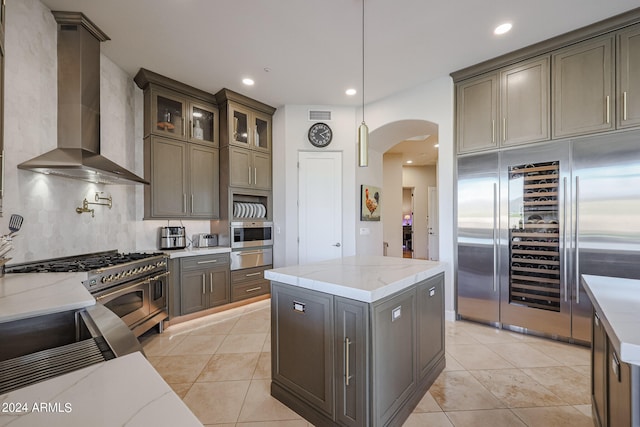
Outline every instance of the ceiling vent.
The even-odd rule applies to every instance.
[[[309,110],[309,120],[312,121],[331,121],[331,111],[330,111]]]

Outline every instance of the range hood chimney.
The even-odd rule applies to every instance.
[[[100,42],[110,39],[81,12],[52,11],[58,25],[58,115],[57,148],[18,165],[18,168],[46,174],[56,175],[103,184],[149,184],[149,182],[113,162],[100,154]]]

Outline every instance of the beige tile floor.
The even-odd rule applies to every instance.
[[[590,398],[590,355],[586,348],[501,330],[469,322],[446,322],[446,367],[403,426],[409,427],[524,426],[536,427],[569,426],[573,427],[592,426]],[[270,396],[270,300],[264,300],[256,303],[167,328],[163,334],[150,333],[140,338],[148,359],[205,426],[268,427],[310,427],[304,419]]]

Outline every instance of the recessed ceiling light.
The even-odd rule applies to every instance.
[[[505,34],[506,33],[511,30],[512,26],[512,24],[510,23],[505,23],[498,26],[494,29],[494,34],[499,35]]]
[[[356,89],[350,88],[345,91],[346,95],[351,96],[355,95],[357,93]]]
[[[250,86],[254,85],[254,80],[253,80],[249,78],[245,78],[241,81],[246,85]]]
[[[411,160],[407,160],[406,162],[407,164],[411,164],[414,162]]]

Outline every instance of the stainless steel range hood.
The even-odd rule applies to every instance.
[[[93,24],[86,16],[78,12],[63,12],[53,11],[53,15],[58,23],[58,119],[57,148],[18,165],[18,168],[42,173],[62,176],[96,183],[113,184],[149,184],[149,182],[110,160],[100,154],[100,42],[109,40],[108,36]]]

